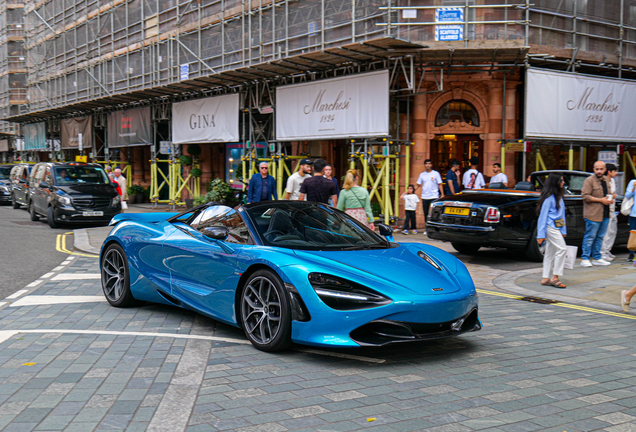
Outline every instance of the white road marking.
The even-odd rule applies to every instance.
[[[63,267],[65,266],[61,265],[56,267],[51,271],[56,272],[54,271],[59,271],[65,268]]]
[[[40,279],[31,283],[26,286],[27,288],[31,288],[36,286],[43,282],[44,281]]]
[[[0,302],[0,307],[5,306],[3,305],[10,303],[8,302]]]
[[[0,331],[0,343],[2,340],[2,335],[5,333],[10,333],[14,334],[19,333],[36,333],[49,334],[53,333],[68,334],[112,335],[117,336],[132,336],[155,337],[162,337],[182,339],[189,339],[204,340],[216,342],[223,342],[248,345],[251,345],[249,341],[245,340],[221,337],[200,335],[177,334],[171,333],[134,332],[124,331],[89,330],[54,329],[30,329],[26,330],[10,330]]]
[[[104,296],[67,296],[45,295],[33,295],[29,296],[26,296],[12,303],[10,307],[25,306],[54,305],[57,304],[84,303],[91,302],[105,302],[106,300]]]
[[[43,279],[45,279],[49,278],[55,274],[52,272],[48,272],[50,273],[47,273],[40,277]]]
[[[361,361],[380,364],[387,361],[384,359],[378,359],[361,356],[347,354],[335,352],[315,350],[311,349],[299,349],[295,350],[302,353],[313,354],[329,356],[342,358]]]
[[[28,290],[24,289],[22,290],[20,290],[5,298],[8,299],[14,299],[19,297],[24,294],[28,292]]]
[[[6,330],[4,331],[0,331],[0,343],[4,342],[5,341],[19,332],[12,330]]]
[[[77,273],[72,274],[70,273],[66,274],[62,273],[57,275],[51,279],[56,281],[69,280],[96,280],[101,279],[101,275],[98,273],[77,274]]]

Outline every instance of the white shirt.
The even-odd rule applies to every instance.
[[[610,193],[612,194],[616,193],[616,185],[615,180],[614,178],[610,178]],[[609,208],[610,210],[610,217],[616,217],[615,212],[615,199],[614,202],[610,204]]]
[[[508,179],[506,174],[505,176],[505,174],[500,172],[500,173],[497,174],[490,179],[490,183],[508,183]]]
[[[287,181],[287,185],[286,192],[290,192],[290,200],[298,200],[300,193],[300,189],[302,184],[305,179],[311,177],[311,175],[307,174],[302,177],[298,171],[289,177]]]
[[[405,202],[405,210],[413,211],[417,210],[417,205],[420,201],[416,194],[405,194],[403,198]]]
[[[439,185],[443,183],[440,175],[436,170],[431,170],[431,172],[427,172],[425,171],[420,174],[416,184],[422,185],[421,199],[435,199],[439,198]]]
[[[478,170],[474,169],[469,169],[464,173],[463,178],[463,184],[464,188],[469,189],[481,189],[485,187],[485,182],[482,174]],[[474,174],[474,183],[471,178]],[[472,181],[474,184],[470,185]]]

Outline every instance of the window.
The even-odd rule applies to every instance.
[[[435,124],[436,128],[445,125],[452,121],[458,121],[466,123],[472,126],[479,127],[479,116],[476,109],[468,102],[461,100],[452,100],[443,105],[438,112],[436,117]]]
[[[213,206],[206,209],[197,216],[194,221],[190,224],[192,228],[196,229],[202,233],[205,228],[223,226],[228,229],[229,235],[225,241],[230,243],[245,244],[249,243],[249,231],[247,227],[239,214],[236,210],[226,206]]]
[[[39,165],[37,166],[37,170],[35,173],[34,178],[34,182],[37,183],[41,182],[42,179],[44,175],[45,169],[45,165]]]

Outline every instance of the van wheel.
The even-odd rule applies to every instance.
[[[34,205],[32,201],[30,201],[28,205],[28,210],[30,214],[30,217],[31,221],[38,221],[39,219],[39,217],[35,211]]]
[[[58,226],[59,225],[55,222],[54,215],[53,207],[51,206],[49,206],[47,212],[47,221],[50,227],[53,228],[57,228]]]

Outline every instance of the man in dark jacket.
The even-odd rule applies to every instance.
[[[253,175],[249,181],[249,185],[247,199],[248,204],[262,201],[277,200],[276,181],[272,176],[268,174],[268,164],[262,161],[259,165],[259,173]]]

